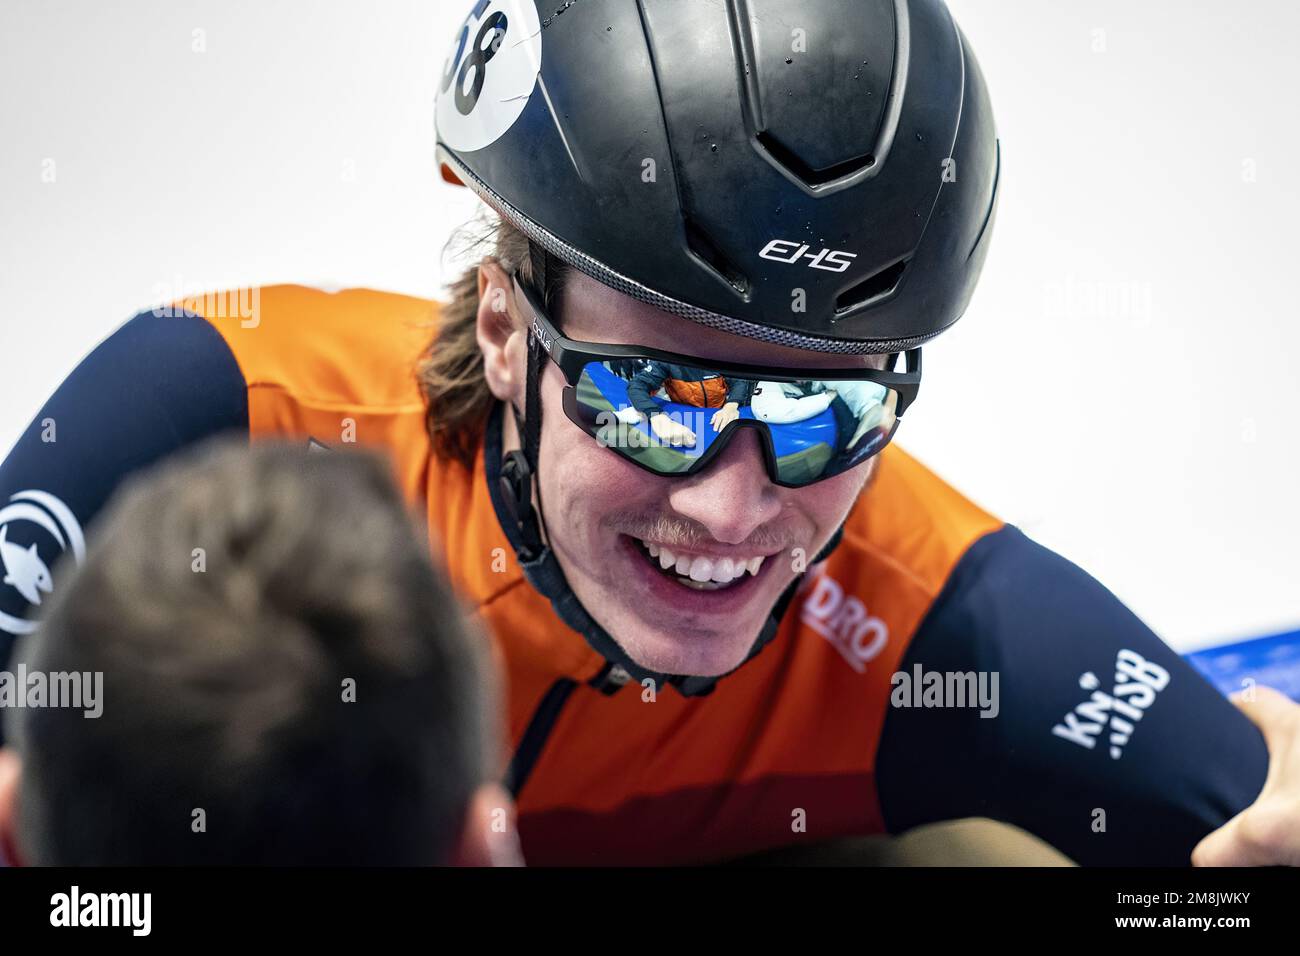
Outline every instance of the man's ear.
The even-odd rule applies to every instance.
[[[521,323],[517,325],[511,310],[514,294],[513,282],[496,259],[485,259],[479,266],[479,305],[476,330],[478,344],[483,356],[485,378],[492,394],[498,399],[516,405],[522,404],[525,383],[527,335]]]
[[[19,784],[21,777],[21,761],[16,752],[10,748],[0,748],[0,859],[12,867],[26,865],[18,851],[17,829]]]
[[[516,824],[515,809],[512,798],[503,787],[495,783],[482,785],[471,799],[465,818],[465,825],[451,862],[457,866],[482,866],[503,867],[524,865]]]

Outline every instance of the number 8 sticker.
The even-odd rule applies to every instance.
[[[479,0],[455,34],[439,87],[435,113],[439,140],[454,150],[467,151],[481,149],[500,139],[518,120],[535,89],[541,65],[541,29],[534,0]]]

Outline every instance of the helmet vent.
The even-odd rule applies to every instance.
[[[756,137],[758,143],[764,148],[774,161],[807,186],[812,187],[822,186],[850,176],[864,169],[872,167],[876,161],[874,155],[868,154],[850,159],[819,170],[811,167],[797,154],[785,145],[768,131],[761,131]]]
[[[908,264],[908,260],[901,260],[896,263],[883,269],[854,285],[839,295],[836,300],[836,313],[842,313],[892,293],[897,286]]]
[[[685,219],[686,238],[689,248],[699,259],[738,293],[747,298],[750,290],[750,282],[746,275],[730,260],[704,231],[690,219]]]

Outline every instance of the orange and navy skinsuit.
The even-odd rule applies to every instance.
[[[525,580],[491,503],[482,450],[472,471],[431,455],[415,366],[437,316],[436,303],[358,289],[334,294],[286,285],[260,290],[254,316],[241,317],[226,296],[191,303],[187,315],[141,314],[116,332],[70,374],[0,466],[0,522],[18,564],[37,556],[47,567],[77,544],[122,477],[210,436],[229,431],[335,449],[354,443],[387,451],[405,497],[422,512],[456,588],[475,607],[507,670],[512,769],[525,854],[532,863],[657,864],[717,860],[775,847],[904,829],[927,821],[979,815],[1016,823],[1083,863],[1184,865],[1195,842],[1249,804],[1263,785],[1268,755],[1256,729],[1095,580],[970,502],[896,445],[884,450],[877,478],[856,504],[832,555],[808,573],[770,644],[704,696],[686,697],[667,687],[652,695],[635,682],[609,693],[591,685],[606,663]],[[0,586],[0,666],[8,658],[9,634],[31,630],[32,602],[9,583]],[[986,697],[957,706],[935,686],[976,692],[982,678]],[[56,567],[54,590],[69,572],[71,561]]]
[[[753,386],[747,379],[730,383],[722,376],[712,375],[687,367],[658,362],[647,362],[646,367],[633,376],[628,386],[628,398],[634,408],[649,419],[663,410],[650,397],[662,386],[671,401],[702,408],[719,408],[729,401],[739,405],[748,404]]]

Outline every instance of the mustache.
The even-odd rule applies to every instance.
[[[668,546],[685,548],[718,547],[750,548],[766,553],[779,553],[805,544],[812,538],[812,529],[797,527],[804,522],[789,518],[758,526],[745,541],[735,545],[725,544],[714,539],[704,526],[690,519],[659,514],[621,515],[609,522],[611,530],[641,539],[651,540]]]

